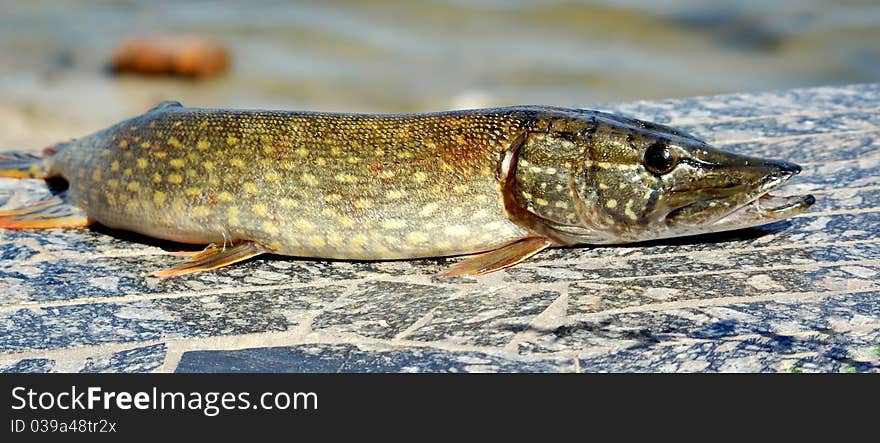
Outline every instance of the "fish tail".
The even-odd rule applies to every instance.
[[[46,160],[57,151],[53,148],[46,148],[43,155],[27,152],[16,151],[0,152],[0,177],[19,178],[40,178],[44,179],[49,177],[48,165]]]

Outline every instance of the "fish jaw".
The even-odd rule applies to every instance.
[[[816,202],[815,197],[811,195],[793,196],[774,196],[769,193],[801,172],[801,167],[790,162],[759,160],[751,159],[751,173],[760,175],[756,185],[750,189],[746,186],[738,186],[717,190],[718,197],[703,199],[672,211],[666,217],[667,225],[675,226],[679,231],[678,235],[685,235],[741,229],[768,224],[794,216],[806,210]]]

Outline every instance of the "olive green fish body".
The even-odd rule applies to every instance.
[[[70,180],[70,201],[85,210],[90,218],[108,226],[181,242],[203,243],[253,240],[280,254],[313,257],[361,259],[390,259],[450,255],[489,250],[522,237],[527,233],[508,218],[502,203],[496,169],[513,138],[522,131],[523,115],[509,112],[456,113],[410,116],[376,116],[281,112],[201,110],[166,103],[145,114],[76,141],[51,158],[51,171]]]

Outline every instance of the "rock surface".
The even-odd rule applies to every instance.
[[[591,372],[595,371],[880,372],[880,84],[871,84],[610,105],[602,109],[677,126],[727,150],[799,162],[805,171],[777,193],[813,193],[819,200],[808,212],[790,220],[756,229],[638,246],[553,249],[511,269],[482,277],[438,281],[432,276],[457,259],[375,262],[312,261],[265,256],[227,269],[162,281],[147,275],[180,260],[164,251],[162,243],[101,229],[0,232],[0,372],[311,372],[442,371],[473,372],[520,371]],[[42,182],[0,179],[0,204],[36,199],[47,192]]]

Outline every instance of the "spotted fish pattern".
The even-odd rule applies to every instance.
[[[66,193],[49,204],[53,213],[69,214],[62,226],[85,225],[92,222],[178,242],[216,245],[191,259],[188,272],[211,269],[264,252],[303,257],[346,259],[401,259],[490,252],[467,261],[443,276],[478,274],[508,267],[547,247],[585,243],[617,243],[727,229],[723,224],[709,229],[706,222],[677,228],[665,220],[679,210],[710,199],[706,193],[721,181],[743,185],[734,193],[713,196],[715,205],[731,209],[724,216],[762,198],[767,203],[768,177],[776,177],[774,186],[796,173],[793,164],[752,160],[752,167],[743,167],[743,157],[717,151],[697,139],[666,127],[594,111],[534,106],[409,115],[379,115],[187,108],[176,102],[164,102],[147,112],[88,136],[47,148],[43,157],[7,154],[0,158],[0,176],[64,177],[70,184]],[[0,228],[52,227],[45,216],[36,224],[29,212],[0,212]],[[801,199],[774,218],[807,208],[811,202]],[[711,182],[688,191],[675,188],[701,180]],[[684,193],[692,196],[681,203],[670,203]],[[226,252],[226,244],[248,246]],[[770,222],[764,209],[761,222]],[[709,172],[724,169],[724,176]]]

